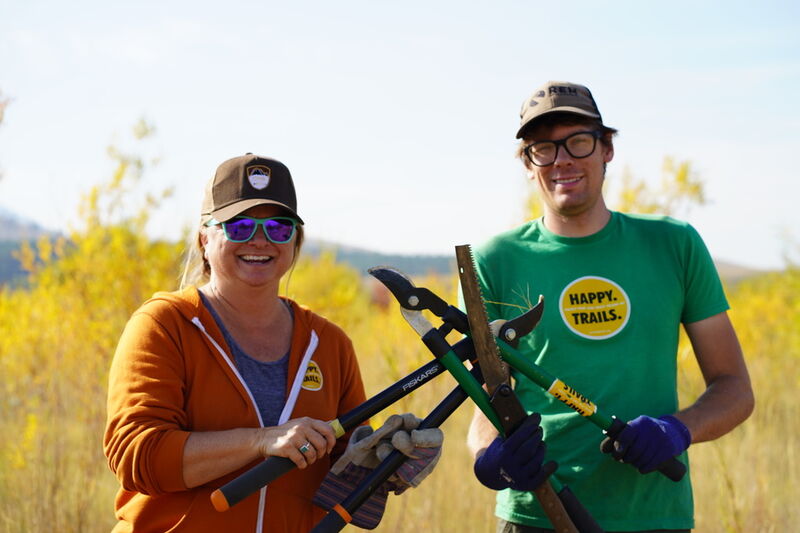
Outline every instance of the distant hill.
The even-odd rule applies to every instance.
[[[441,274],[450,275],[455,273],[455,258],[447,255],[428,255],[386,254],[355,247],[310,239],[304,244],[303,253],[312,256],[317,256],[324,251],[331,251],[335,253],[338,260],[349,265],[365,276],[369,268],[376,266],[392,266],[412,277],[430,274]],[[12,251],[18,249],[21,242],[35,239],[43,235],[56,235],[31,221],[26,220],[0,207],[0,285],[20,278],[23,274],[16,259],[12,258]],[[763,272],[758,270],[723,261],[714,261],[721,277],[729,284]]]
[[[310,239],[304,244],[302,253],[306,255],[317,256],[324,251],[331,251],[335,253],[337,260],[350,265],[360,273],[366,275],[369,268],[377,266],[391,266],[410,276],[419,276],[433,273],[438,274],[449,274],[455,272],[455,258],[443,255],[423,255],[385,254],[355,247]]]
[[[392,266],[411,276],[418,276],[431,273],[448,274],[452,272],[455,264],[454,259],[447,256],[423,255],[385,254],[359,248],[309,239],[304,245],[303,254],[314,257],[325,251],[332,251],[340,261],[348,264],[365,276],[369,268],[376,266]],[[12,251],[17,250],[23,241],[32,241],[43,235],[56,235],[36,224],[0,207],[0,285],[21,277],[24,273],[19,267],[19,263],[12,255]]]
[[[12,256],[12,252],[18,249],[22,242],[35,240],[44,235],[56,235],[34,222],[22,218],[4,208],[0,207],[0,285],[19,279],[24,275],[18,261]]]
[[[18,261],[12,256],[12,252],[20,247],[20,243],[11,241],[0,241],[0,286],[13,280],[21,278],[24,273],[20,267]]]
[[[43,235],[52,235],[54,232],[47,230],[34,222],[23,218],[0,206],[0,242],[19,242],[27,240],[33,240]]]
[[[765,273],[767,271],[752,268],[720,260],[715,259],[714,262],[720,276],[726,283],[735,283],[742,280],[756,275]]]

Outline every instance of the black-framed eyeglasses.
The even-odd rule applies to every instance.
[[[560,140],[548,140],[538,141],[531,144],[524,148],[524,152],[529,161],[534,165],[542,167],[552,165],[557,158],[559,147],[563,146],[570,156],[577,159],[585,158],[591,155],[594,151],[596,147],[597,139],[601,137],[600,133],[596,131],[580,131],[572,134]]]

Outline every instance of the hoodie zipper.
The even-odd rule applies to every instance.
[[[311,330],[309,344],[304,354],[299,368],[295,375],[291,389],[278,421],[279,425],[288,421],[295,406],[304,377],[312,356],[318,345],[318,336],[315,331]],[[207,331],[198,317],[194,317],[191,321],[206,337],[216,349],[236,376],[247,393],[256,413],[260,428],[265,426],[256,402],[248,386],[229,356]],[[263,529],[263,520],[267,487],[262,487],[259,491],[259,501],[256,533],[261,533]]]

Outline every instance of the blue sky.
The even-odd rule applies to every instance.
[[[197,218],[203,185],[222,160],[250,151],[281,159],[292,170],[309,236],[386,252],[451,254],[454,245],[479,242],[522,221],[527,187],[521,165],[513,156],[520,103],[546,80],[570,80],[590,86],[607,123],[621,130],[607,177],[612,188],[626,170],[657,185],[664,156],[690,161],[706,185],[707,203],[684,216],[699,229],[714,257],[754,267],[780,268],[788,251],[796,260],[800,237],[797,201],[800,191],[796,152],[800,143],[800,8],[796,2],[576,2],[500,1],[491,3],[354,1],[332,2],[73,2],[0,0],[0,89],[12,101],[0,130],[0,206],[54,229],[75,223],[79,196],[109,176],[112,166],[104,151],[112,142],[161,159],[146,175],[142,187],[153,192],[172,185],[176,193],[153,218],[152,235],[174,238]],[[127,131],[142,116],[155,125],[158,133],[142,147],[132,145]]]

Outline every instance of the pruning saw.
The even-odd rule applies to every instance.
[[[489,403],[496,413],[497,418],[487,417],[491,420],[499,419],[500,427],[495,428],[506,438],[518,428],[528,415],[510,385],[508,366],[500,359],[500,352],[490,325],[476,275],[470,245],[460,245],[455,247],[460,283],[476,357],[482,372],[490,399]],[[558,533],[579,533],[549,478],[533,491],[546,515]],[[543,306],[539,305],[536,321],[541,317]],[[560,487],[563,494],[566,487]]]

